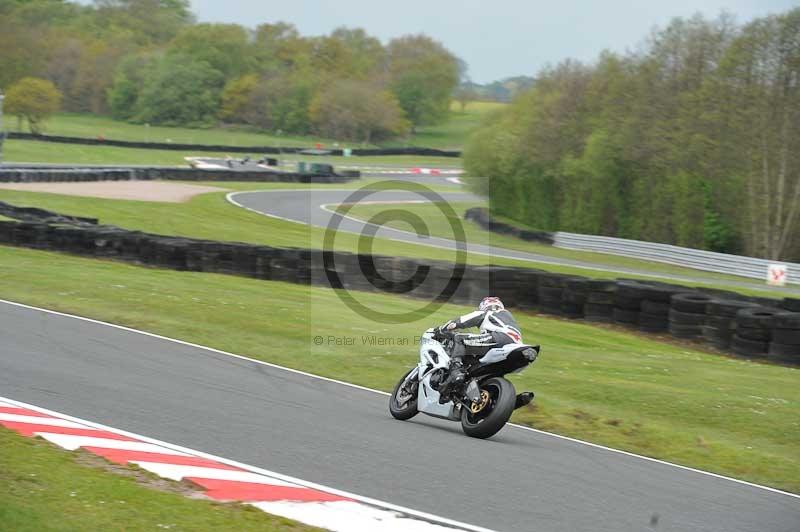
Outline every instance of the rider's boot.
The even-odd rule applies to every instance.
[[[441,384],[439,387],[439,403],[444,404],[450,400],[449,395],[450,391],[462,385],[466,379],[467,373],[463,366],[461,359],[454,359],[451,363],[447,377]]]

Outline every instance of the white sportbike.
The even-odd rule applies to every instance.
[[[533,398],[533,392],[525,392],[517,395],[513,384],[503,377],[507,374],[520,372],[537,359],[540,350],[540,346],[514,343],[492,348],[479,357],[465,356],[464,361],[465,378],[456,386],[443,386],[450,371],[451,353],[458,333],[441,332],[431,328],[423,334],[420,344],[420,363],[406,373],[396,386],[390,398],[390,414],[398,420],[408,420],[420,412],[436,417],[461,422],[463,431],[469,436],[479,438],[489,438],[502,429],[515,409],[530,403]]]

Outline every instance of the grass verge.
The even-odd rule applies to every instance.
[[[240,504],[225,504],[185,496],[191,490],[181,483],[160,479],[141,470],[112,464],[86,452],[68,452],[39,439],[23,437],[5,428],[0,427],[0,515],[3,530],[21,532],[32,531],[138,530],[172,528],[184,530],[220,530],[231,531],[250,530],[276,532],[311,532],[319,529],[267,514],[253,507]]]
[[[519,312],[517,316],[527,341],[543,344],[543,355],[532,368],[511,378],[519,390],[531,389],[537,392],[535,406],[515,412],[515,421],[581,439],[800,493],[800,392],[797,369],[737,359],[703,351],[700,346],[631,333],[611,326],[602,327]],[[176,272],[30,250],[0,247],[0,294],[2,298],[109,321],[386,391],[417,358],[414,337],[427,327],[468,311],[466,307],[446,305],[433,314],[403,325],[383,326],[350,311],[333,290],[212,274]],[[379,312],[414,312],[423,302],[402,297],[357,293],[356,298]],[[328,337],[353,337],[353,345],[339,345]],[[272,315],[270,324],[252,317]],[[324,338],[321,346],[311,341],[316,335]]]
[[[508,104],[496,102],[488,102],[474,101],[468,103],[466,108],[462,111],[459,104],[455,102],[451,105],[451,113],[449,118],[445,123],[434,126],[425,126],[418,128],[411,143],[417,146],[423,146],[444,149],[461,149],[470,135],[487,115],[503,108]]]

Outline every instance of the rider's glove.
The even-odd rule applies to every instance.
[[[456,328],[456,322],[450,321],[440,326],[435,328],[434,331],[435,336],[440,337],[444,336],[444,333],[450,332],[452,330]]]
[[[456,328],[457,323],[451,320],[446,323],[440,327],[440,331],[447,332],[451,331]]]

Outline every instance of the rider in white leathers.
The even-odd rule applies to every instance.
[[[501,300],[496,297],[486,297],[481,300],[478,310],[448,322],[436,329],[437,333],[447,332],[451,333],[461,329],[476,327],[480,330],[480,334],[459,334],[454,336],[454,343],[451,355],[452,360],[449,374],[439,387],[440,391],[448,390],[453,386],[463,382],[466,372],[463,368],[463,358],[470,355],[478,357],[482,356],[490,349],[510,343],[522,343],[521,333],[517,324],[510,312],[505,309]],[[446,394],[442,394],[440,401],[444,400]]]

